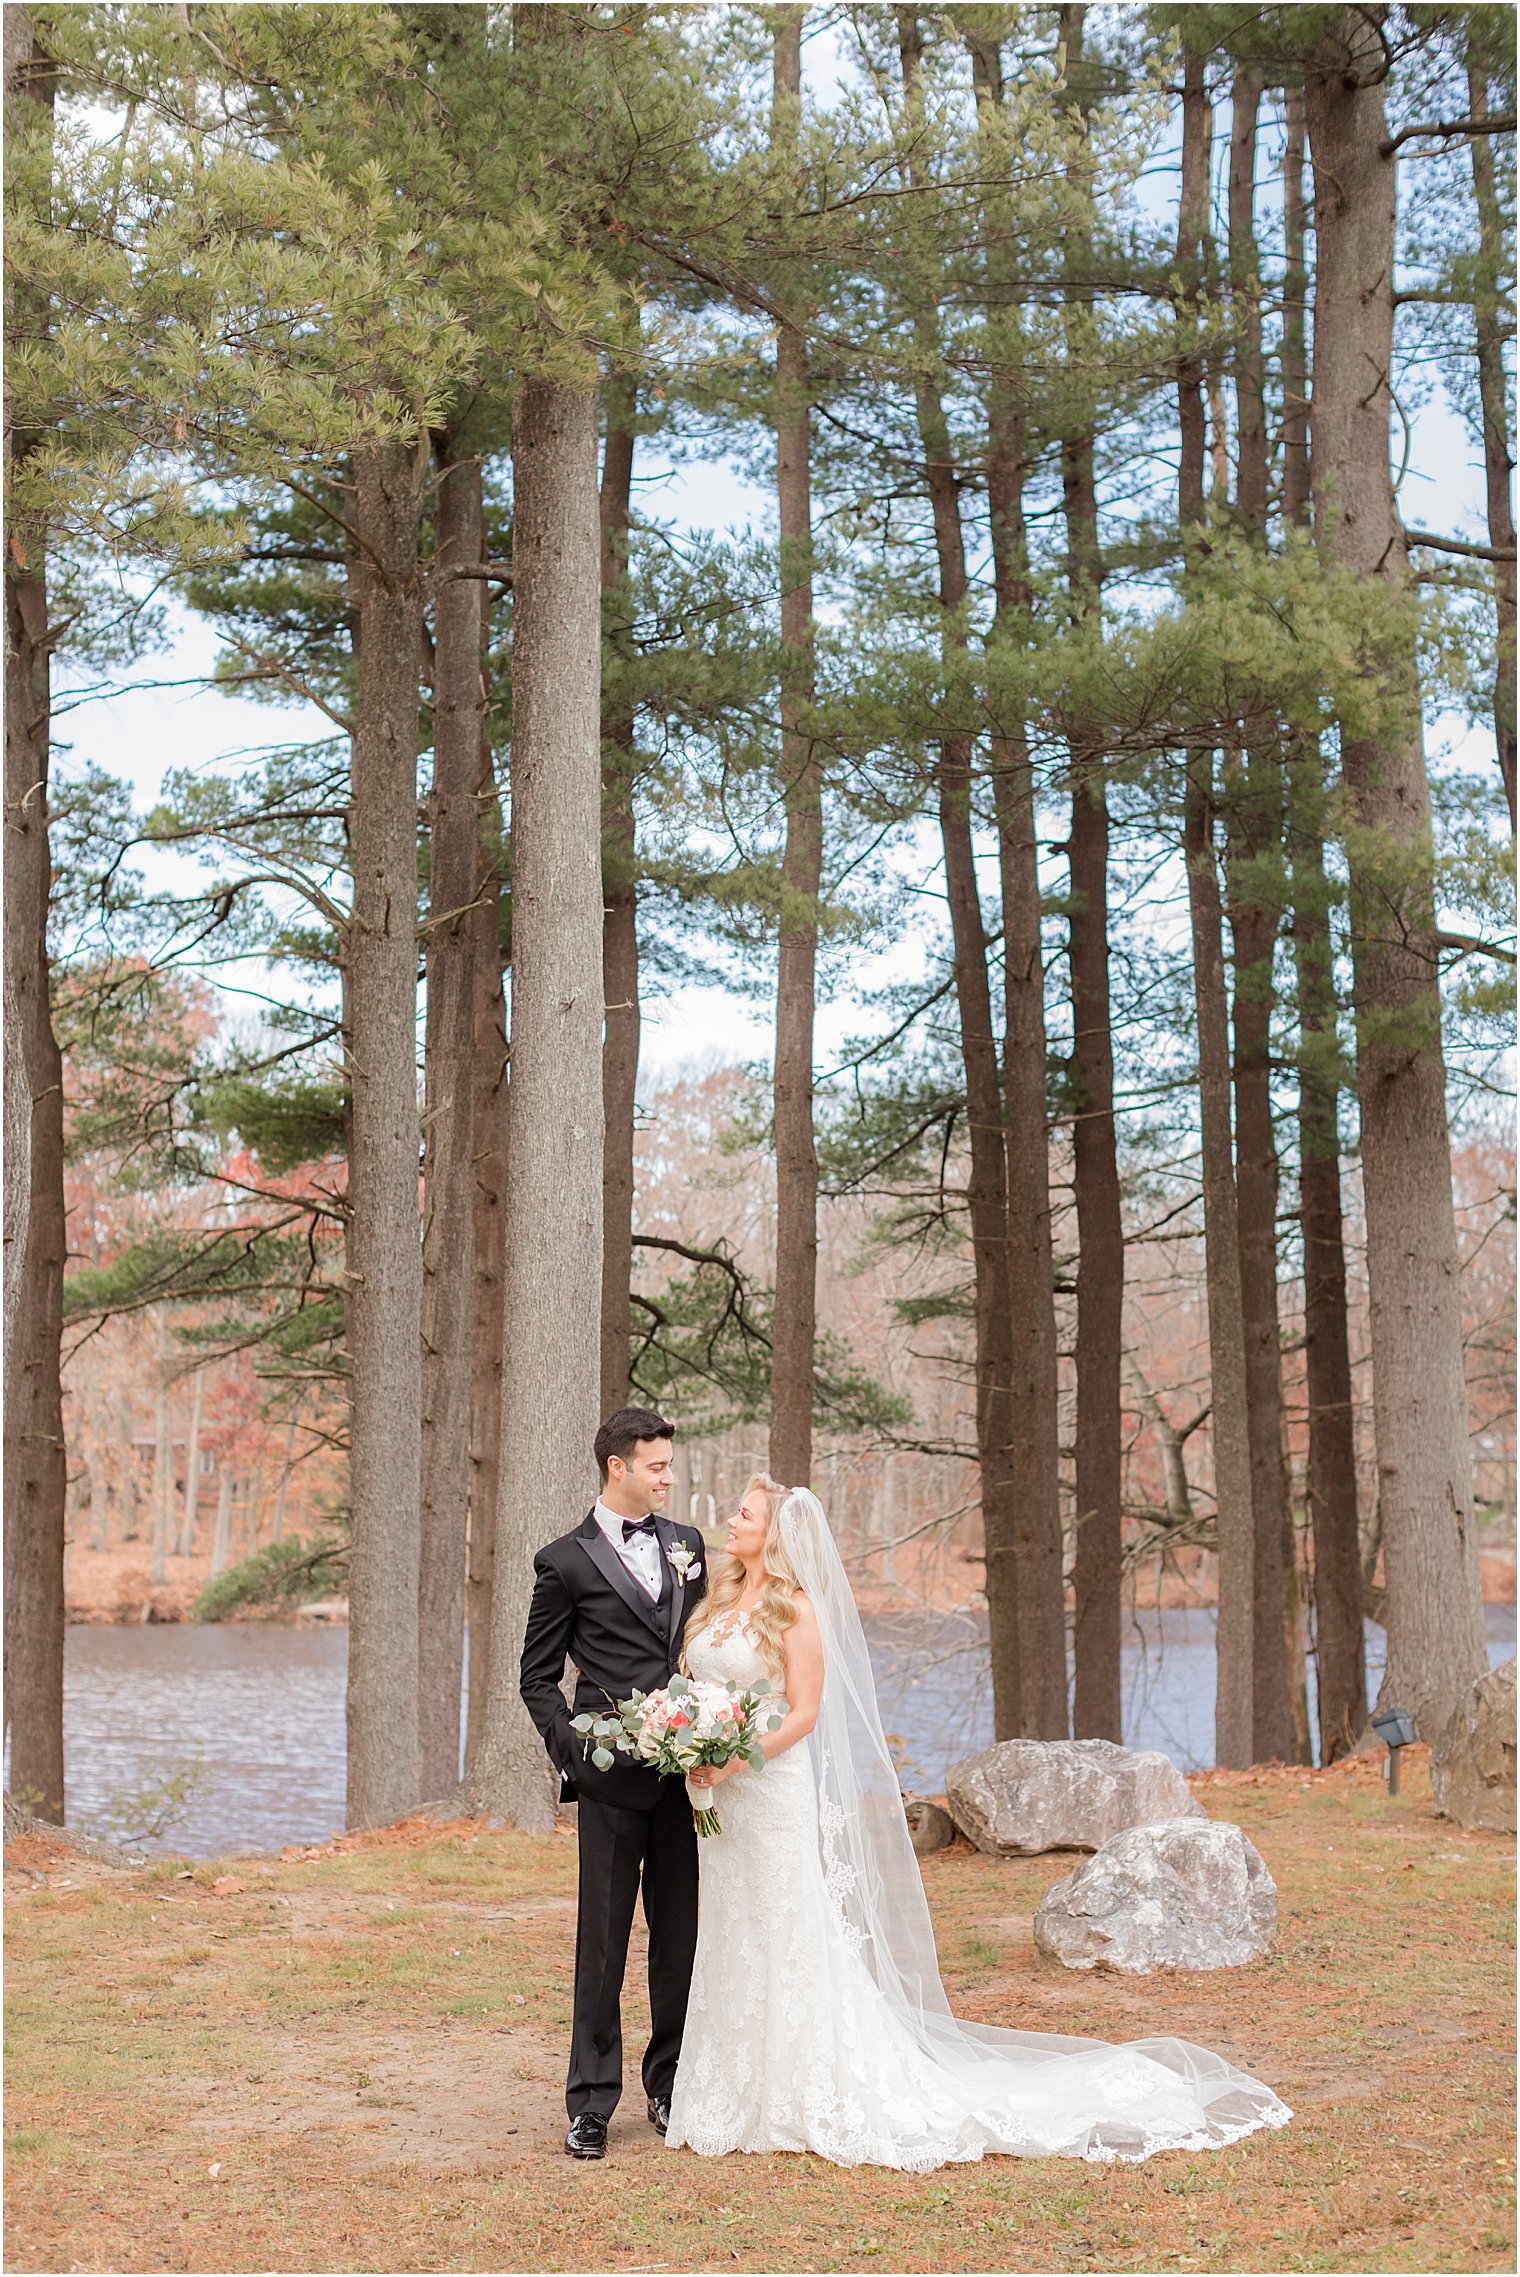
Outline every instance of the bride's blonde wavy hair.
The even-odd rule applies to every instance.
[[[767,1525],[761,1553],[763,1578],[760,1596],[745,1616],[770,1675],[779,1685],[785,1681],[783,1638],[798,1617],[795,1599],[801,1584],[780,1541],[777,1518],[788,1489],[763,1472],[751,1475],[740,1501],[760,1492],[766,1497]],[[692,1613],[686,1626],[681,1665],[683,1672],[690,1674],[686,1654],[692,1639],[734,1605],[742,1591],[747,1577],[741,1560],[724,1551],[713,1558],[711,1586]]]

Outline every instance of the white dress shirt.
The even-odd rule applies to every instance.
[[[606,1539],[624,1566],[637,1581],[653,1602],[658,1603],[662,1590],[661,1547],[655,1533],[637,1534],[625,1541],[623,1534],[624,1519],[598,1499],[594,1506],[593,1516]]]

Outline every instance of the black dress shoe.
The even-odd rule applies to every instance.
[[[649,2121],[662,2136],[666,2135],[670,2114],[670,2097],[649,2097],[647,2107]]]
[[[580,2159],[601,2159],[606,2153],[608,2119],[600,2113],[585,2111],[575,2117],[565,2138],[565,2150],[567,2154]]]

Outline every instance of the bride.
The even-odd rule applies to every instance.
[[[809,2150],[841,2165],[873,2164],[916,2172],[997,2152],[1137,2161],[1163,2149],[1213,2149],[1292,2115],[1276,2095],[1217,2055],[1168,2037],[1123,2044],[969,2024],[953,2018],[940,1980],[930,1916],[880,1718],[860,1618],[820,1503],[807,1490],[787,1490],[762,1475],[752,1479],[727,1536],[734,1561],[690,1617],[682,1663],[694,1677],[780,1687],[783,1722],[763,1739],[764,1771],[736,1765],[694,1773],[689,1786],[704,1804],[721,1785],[721,1832],[701,1842],[701,1923],[666,2143],[703,2154]]]

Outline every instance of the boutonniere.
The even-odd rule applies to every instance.
[[[697,1553],[689,1545],[678,1541],[668,1547],[665,1554],[680,1583],[684,1586],[693,1574],[700,1575],[701,1567]]]

